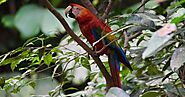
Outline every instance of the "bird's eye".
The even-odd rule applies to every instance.
[[[75,8],[78,10],[80,10],[80,8]]]

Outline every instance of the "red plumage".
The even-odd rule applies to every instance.
[[[77,4],[70,4],[68,8],[66,8],[66,13],[68,13],[70,17],[75,18],[77,21],[79,25],[80,29],[82,33],[89,42],[92,45],[94,49],[94,50],[98,51],[102,49],[105,45],[107,45],[109,46],[100,53],[101,54],[105,54],[108,56],[109,64],[111,72],[112,77],[115,85],[116,86],[121,88],[121,83],[119,74],[120,62],[127,66],[128,68],[132,70],[132,69],[128,60],[127,60],[123,50],[122,49],[116,42],[114,42],[109,45],[108,44],[115,39],[115,36],[111,35],[109,35],[100,41],[94,46],[93,45],[93,43],[100,39],[103,36],[112,31],[110,27],[105,23],[97,18],[94,14],[89,11],[89,10],[82,6]]]

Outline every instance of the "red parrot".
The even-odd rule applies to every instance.
[[[101,37],[112,31],[110,27],[105,23],[101,20],[99,19],[92,13],[86,8],[80,5],[76,4],[70,4],[65,10],[65,14],[72,18],[76,19],[77,23],[78,22],[80,29],[82,33],[92,46],[95,51],[102,51],[99,53],[100,55],[105,54],[108,56],[108,60],[112,78],[113,78],[114,85],[121,88],[121,84],[119,72],[120,72],[120,62],[127,66],[130,70],[132,70],[131,66],[124,53],[123,49],[115,42],[112,42],[115,39],[115,36],[110,34],[101,40],[102,41],[97,42]],[[104,50],[100,50],[106,46],[107,45],[108,45]],[[96,42],[98,43],[95,43]]]

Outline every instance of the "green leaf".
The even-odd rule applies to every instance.
[[[78,88],[70,87],[66,89],[63,91],[74,90],[78,90]]]
[[[14,70],[14,69],[21,59],[21,57],[19,56],[15,56],[17,57],[9,58],[7,59],[2,62],[1,65],[6,65],[11,63],[11,69]]]
[[[51,64],[52,60],[52,54],[49,53],[45,55],[44,58],[44,63],[49,66]]]
[[[154,0],[149,0],[145,5],[145,7],[149,9],[153,9],[159,6],[159,4]]]
[[[100,84],[95,87],[98,88],[106,87],[106,84]]]
[[[175,17],[177,18],[172,19],[171,23],[175,23],[176,25],[180,23],[180,22],[184,20],[185,16],[185,14],[179,17]]]
[[[34,56],[33,55],[32,62],[33,66],[34,65],[38,64],[39,65],[42,61],[39,57],[38,55]]]
[[[12,78],[10,78],[5,81],[5,85],[3,89],[7,92],[13,92],[14,93],[19,92],[21,84],[20,85],[21,80],[22,80],[20,76],[15,76]]]
[[[174,71],[178,70],[181,66],[183,66],[185,62],[184,57],[185,59],[185,46],[178,48],[174,51],[174,52],[171,59],[170,64],[171,69]]]
[[[17,60],[16,60],[12,62],[10,66],[11,66],[12,71],[14,71],[15,67],[17,67],[17,63],[18,65],[21,61],[21,59]]]
[[[143,71],[145,71],[147,66],[142,66],[144,67],[140,68],[137,70],[135,75],[137,76],[135,77],[139,77],[143,75]]]
[[[153,64],[148,66],[148,71],[146,72],[150,75],[158,75],[162,73],[163,72],[159,71],[156,65]]]
[[[0,66],[6,65],[9,64],[14,61],[14,58],[9,58],[1,62]]]
[[[172,96],[174,97],[178,97],[180,95],[183,97],[184,97],[185,93],[184,88],[182,87],[178,87],[175,85],[171,83],[168,83],[163,85],[164,86],[164,90],[177,96]]]
[[[4,15],[1,21],[4,25],[5,27],[12,28],[14,27],[14,16],[12,15],[6,15],[5,17]]]
[[[161,93],[157,91],[147,91],[149,92],[145,92],[141,97],[160,97]]]
[[[6,60],[1,61],[0,66],[4,65],[11,64],[11,68],[13,72],[16,66],[17,68],[17,64],[18,64],[23,61],[29,56],[29,52],[31,51],[28,50],[23,51],[22,53],[15,57],[4,59]]]
[[[0,0],[0,5],[3,3],[7,1],[8,0]]]
[[[57,5],[59,5],[61,1],[62,0],[51,0],[52,5],[55,7],[57,7]]]
[[[63,53],[64,52],[57,47],[55,47],[51,49],[51,52],[59,53]]]
[[[36,83],[33,81],[30,81],[29,84],[34,90],[36,86]]]
[[[10,56],[16,54],[16,53],[20,53],[25,49],[21,47],[18,48],[10,52]]]
[[[11,54],[9,53],[5,54],[4,56],[0,56],[3,57],[0,62],[0,66],[4,65],[1,63],[5,61],[4,60]]]
[[[40,24],[42,21],[45,11],[44,9],[36,5],[32,4],[28,5],[26,5],[22,7],[21,8],[18,12],[15,17],[15,25],[21,33],[21,37],[25,39],[28,38],[32,37],[38,34],[40,30]]]
[[[150,40],[148,41],[147,46],[147,47],[144,51],[142,55],[143,60],[144,59],[146,58],[154,55],[163,48],[168,45],[169,44],[167,44],[170,39],[176,34],[172,33],[172,31],[176,30],[176,28],[175,24],[167,24],[160,29],[153,33],[153,34]]]
[[[90,80],[93,80],[94,78],[98,73],[96,72],[94,72],[90,74]]]
[[[89,64],[88,58],[84,57],[81,57],[81,60],[80,58],[82,66],[89,70],[90,70],[90,62]]]
[[[3,90],[3,88],[5,84],[5,78],[4,77],[0,77],[0,86]]]
[[[185,3],[185,0],[181,0],[179,1],[178,1],[170,6],[169,6],[171,9],[180,5],[184,3]]]

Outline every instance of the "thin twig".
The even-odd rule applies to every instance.
[[[102,73],[106,80],[107,86],[109,88],[115,86],[115,84],[113,82],[112,78],[108,72],[100,59],[98,55],[85,44],[72,30],[69,26],[65,20],[56,9],[52,6],[48,0],[41,0],[43,5],[44,5],[48,8],[51,13],[53,13],[63,26],[68,34],[79,44],[82,48],[88,52],[88,54],[90,54],[100,69]]]
[[[126,26],[122,28],[116,30],[108,33],[103,36],[99,39],[93,43],[93,47],[94,46],[101,41],[103,41],[103,39],[104,39],[109,35],[114,35],[119,32],[121,32],[126,29],[130,27],[133,27],[133,25],[128,25],[130,26]]]
[[[124,36],[124,52],[126,52],[128,46],[129,38],[126,31],[123,32]]]
[[[104,20],[108,18],[108,15],[112,7],[113,2],[111,1],[113,0],[109,0],[109,2],[106,8],[102,17],[100,18],[104,21],[106,21]]]
[[[117,38],[115,39],[108,44],[103,46],[103,48],[98,51],[95,52],[98,54],[100,53],[104,50],[110,45],[119,39],[120,38]]]
[[[138,32],[130,36],[129,37],[125,31],[124,34],[124,51],[126,52],[128,46],[128,42],[133,39],[141,35],[142,34],[141,30],[140,32]]]
[[[150,0],[144,0],[144,2],[142,2],[142,3],[137,9],[132,12],[133,15],[135,13],[140,9]]]
[[[147,3],[144,3],[148,0],[141,0],[141,4],[142,4],[141,8],[139,10],[140,12],[144,12],[145,8],[145,4]]]
[[[131,40],[135,38],[142,34],[142,32],[140,31],[128,37],[130,41]]]

